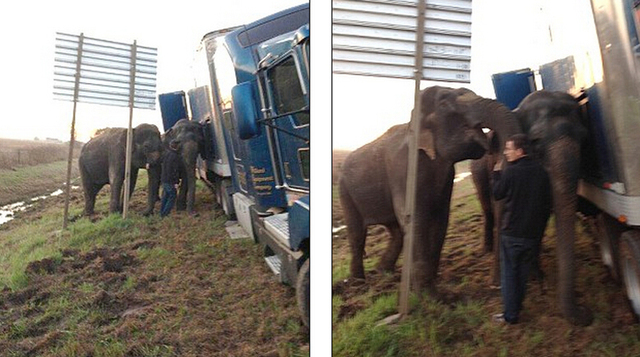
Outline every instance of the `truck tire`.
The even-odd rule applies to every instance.
[[[305,326],[309,327],[310,321],[310,259],[307,259],[303,264],[299,271],[296,283],[296,292],[297,302],[301,316],[303,322]]]
[[[632,230],[622,234],[622,238],[620,244],[620,265],[626,293],[630,306],[637,318],[640,317],[640,231]]]
[[[621,236],[625,229],[625,227],[608,214],[604,213],[600,213],[597,217],[596,222],[598,229],[598,235],[600,246],[601,257],[603,262],[608,268],[611,275],[614,281],[621,284],[621,278],[619,256],[619,248]]]

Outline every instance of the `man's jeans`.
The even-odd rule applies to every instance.
[[[539,253],[541,239],[521,238],[501,235],[500,251],[501,275],[501,286],[504,308],[504,317],[507,322],[512,323],[517,323],[519,315],[525,295],[527,286],[528,275]]]
[[[173,184],[163,183],[163,194],[161,202],[160,216],[163,217],[167,216],[171,211],[174,205],[176,198],[176,194],[177,194],[175,186]]]

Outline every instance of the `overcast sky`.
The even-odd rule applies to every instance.
[[[523,1],[501,0],[474,0],[472,6],[471,84],[448,83],[439,84],[452,87],[466,87],[485,97],[495,98],[491,81],[491,74],[527,68],[537,69],[539,65],[571,55],[590,51],[592,55],[598,52],[589,0],[531,0]],[[414,86],[413,80],[346,75],[333,75],[333,147],[337,149],[355,149],[377,138],[391,126],[409,121],[414,98],[413,94]],[[435,84],[423,81],[422,88]]]
[[[0,42],[3,48],[0,63],[0,100],[2,116],[0,130],[0,137],[28,139],[52,137],[65,140],[69,140],[73,102],[53,101],[53,75],[55,40],[55,32],[61,32],[132,44],[135,39],[139,45],[158,48],[157,94],[188,89],[193,85],[190,66],[199,41],[205,33],[222,28],[248,23],[270,14],[309,1],[303,0],[286,0],[264,1],[258,0],[210,1],[192,0],[170,1],[152,1],[112,0],[107,2],[79,1],[64,0],[60,1],[26,1],[14,2],[9,9],[5,8],[0,16]],[[126,127],[129,116],[129,109],[90,104],[79,104],[77,114],[77,131],[81,140],[87,140],[90,131],[107,126]],[[156,110],[134,110],[134,123],[150,122],[161,127],[160,111],[156,102]]]

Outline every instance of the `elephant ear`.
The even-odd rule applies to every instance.
[[[435,160],[436,156],[435,145],[434,137],[432,131],[429,129],[422,129],[419,135],[418,140],[418,149],[423,150],[428,156],[431,160]]]
[[[417,144],[417,148],[424,151],[431,160],[435,160],[436,156],[435,144],[435,140],[433,132],[430,124],[433,122],[433,118],[434,114],[429,114],[426,119],[426,126],[422,126],[418,135]]]

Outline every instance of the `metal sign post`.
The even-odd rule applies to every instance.
[[[68,213],[70,197],[72,164],[73,158],[73,151],[75,143],[75,129],[76,113],[78,97],[78,91],[80,78],[81,58],[84,36],[82,32],[79,37],[76,64],[76,69],[74,90],[73,99],[73,110],[71,127],[70,132],[69,150],[65,194],[64,218],[63,225],[63,229],[66,229],[68,224]]]
[[[135,83],[136,63],[137,41],[134,40],[131,51],[132,53],[131,60],[130,81],[129,114],[129,119],[127,131],[126,149],[125,170],[124,190],[123,201],[123,219],[127,219],[130,191],[131,159],[132,151],[132,123],[135,94]]]
[[[132,146],[132,121],[134,108],[147,109],[155,109],[156,66],[157,48],[138,46],[135,40],[133,45],[92,38],[61,33],[57,33],[54,72],[54,99],[74,102],[69,159],[68,166],[67,187],[63,228],[67,228],[68,216],[68,204],[70,192],[70,180],[75,130],[76,110],[77,102],[81,102],[114,106],[129,106],[129,119],[126,144],[125,175],[123,202],[123,219],[127,216],[130,191],[131,158]]]
[[[415,239],[415,221],[414,217],[416,198],[418,153],[417,144],[420,129],[421,105],[420,84],[422,77],[423,43],[421,38],[424,33],[424,24],[425,0],[418,0],[418,8],[416,40],[414,103],[414,107],[410,124],[410,131],[408,153],[407,179],[405,201],[405,218],[408,229],[405,233],[403,248],[404,246],[403,261],[404,267],[402,271],[401,283],[399,295],[399,312],[401,316],[406,316],[409,311],[408,301],[411,289],[411,284],[413,265],[413,255]]]

